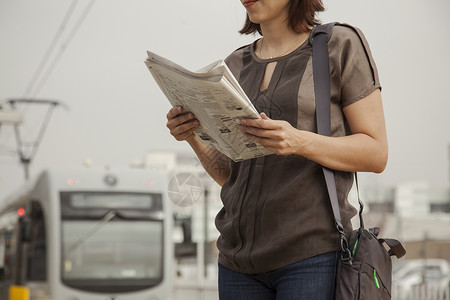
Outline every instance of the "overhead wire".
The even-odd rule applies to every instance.
[[[76,34],[86,18],[91,10],[96,0],[90,0],[90,1],[83,11],[81,15],[76,22],[74,26],[68,36],[66,40],[62,43],[58,52],[52,61],[50,67],[46,71],[42,77],[32,96],[35,97],[40,91],[44,85],[47,81],[54,69],[60,60],[62,56],[69,46],[72,40]]]
[[[66,51],[79,29],[82,25],[92,8],[96,0],[91,0],[85,8],[73,27],[68,36],[61,45],[58,52],[54,57],[50,65],[46,70],[43,76],[39,77],[45,69],[52,54],[57,44],[67,27],[67,25],[73,14],[78,3],[78,0],[73,0],[65,14],[63,19],[39,64],[35,72],[23,94],[23,98],[34,97],[39,93],[60,60],[64,52]],[[30,104],[24,104],[25,107],[21,110],[24,114]],[[9,147],[4,144],[0,144],[0,147]],[[37,86],[33,91],[33,89],[37,82]],[[10,136],[5,140],[8,140],[12,137]],[[16,149],[20,151],[23,149]]]
[[[30,95],[33,88],[38,79],[45,67],[49,59],[59,40],[64,32],[66,28],[67,24],[72,16],[79,0],[73,0],[66,13],[53,38],[50,43],[37,68],[28,85],[24,92],[22,98],[26,98]]]

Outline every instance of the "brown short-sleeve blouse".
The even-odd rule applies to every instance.
[[[239,162],[231,162],[231,173],[221,192],[223,207],[216,217],[216,225],[220,233],[217,243],[219,251],[219,263],[230,269],[244,273],[256,273],[267,272],[310,257],[339,249],[338,243],[339,239],[334,223],[325,183],[320,165],[301,156],[296,155],[282,156],[277,154]],[[259,112],[264,112],[272,119],[285,120],[298,129],[316,132],[314,90],[312,68],[312,46],[307,41],[294,51],[282,57],[264,60],[257,57],[254,50],[256,42],[236,50],[225,61]],[[349,26],[335,26],[329,44],[329,52],[331,83],[331,136],[342,136],[346,134],[346,126],[342,108],[364,98],[380,86],[376,67],[366,40],[360,30]],[[342,220],[347,234],[351,231],[351,219],[356,213],[356,209],[347,202],[347,195],[353,184],[353,173],[335,171],[335,175]],[[266,67],[269,62],[277,62],[267,90],[259,91]]]

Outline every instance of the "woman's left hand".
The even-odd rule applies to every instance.
[[[296,154],[304,146],[304,142],[300,134],[300,130],[293,128],[291,124],[286,121],[280,120],[272,120],[264,113],[260,113],[262,119],[242,119],[239,129],[245,133],[246,137],[260,144],[272,152],[279,155],[285,155]]]
[[[261,115],[262,119],[242,119],[240,128],[248,138],[262,145],[275,154],[284,155],[296,154],[316,162],[319,164],[334,170],[353,172],[370,172],[381,173],[386,166],[388,155],[388,145],[380,90],[376,89],[370,95],[343,108],[344,115],[348,123],[351,134],[338,137],[330,137],[307,131],[294,128],[286,121],[269,119],[263,112]]]

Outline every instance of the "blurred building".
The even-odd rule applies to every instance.
[[[450,191],[448,188],[442,189],[438,189],[425,182],[412,182],[399,185],[394,188],[387,188],[367,189],[362,192],[363,198],[368,208],[365,215],[366,224],[370,227],[374,226],[378,226],[382,228],[381,236],[397,238],[403,242],[407,250],[407,254],[406,258],[410,259],[415,258],[443,258],[450,261]]]
[[[134,162],[135,167],[140,167],[163,170],[169,174],[169,185],[167,189],[168,195],[173,204],[172,206],[174,222],[172,237],[175,252],[174,257],[174,299],[192,300],[201,299],[208,299],[213,300],[218,299],[217,290],[217,258],[218,252],[216,243],[219,233],[215,226],[214,220],[222,205],[220,198],[220,186],[210,178],[193,152],[159,151],[149,151],[142,162]]]

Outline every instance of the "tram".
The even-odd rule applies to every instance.
[[[173,287],[173,264],[171,236],[172,218],[171,206],[167,202],[167,175],[162,171],[143,169],[122,170],[117,172],[86,168],[65,170],[46,170],[22,188],[20,192],[0,203],[0,299],[9,299],[8,294],[11,286],[27,286],[31,300],[161,300],[172,299]]]

